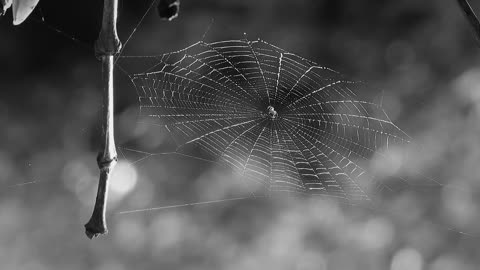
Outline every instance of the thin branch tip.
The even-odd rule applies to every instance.
[[[100,177],[98,186],[97,195],[92,215],[89,221],[85,226],[85,232],[87,236],[91,239],[108,232],[106,220],[106,209],[108,193],[108,182],[112,171],[116,163],[116,158],[107,163],[103,162],[99,158],[98,163],[100,170]]]
[[[90,223],[85,224],[85,233],[89,239],[91,239],[99,237],[99,236],[108,234],[108,231],[105,225],[104,227],[103,224],[96,224],[92,223],[88,222]]]
[[[98,39],[95,44],[95,55],[102,60],[103,99],[102,122],[102,148],[97,157],[97,162],[100,172],[97,194],[93,212],[89,221],[85,226],[85,232],[88,238],[92,239],[99,236],[107,233],[106,213],[108,192],[108,183],[112,172],[118,160],[114,138],[114,104],[113,100],[114,90],[114,55],[120,51],[121,47],[121,43],[118,37],[116,27],[118,0],[104,0],[102,27]]]
[[[478,44],[480,45],[480,22],[474,11],[471,6],[467,0],[457,0],[458,5],[459,5],[463,12],[465,17],[469,23],[473,31]]]

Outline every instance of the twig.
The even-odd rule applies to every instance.
[[[92,216],[87,224],[85,224],[86,234],[90,239],[108,232],[107,228],[105,215],[108,190],[108,181],[115,166],[117,161],[117,156],[114,139],[113,118],[114,113],[113,106],[113,95],[114,91],[113,80],[114,56],[120,51],[121,43],[118,38],[116,29],[117,13],[117,8],[118,4],[117,0],[104,0],[102,27],[98,38],[95,44],[95,54],[101,59],[102,63],[103,97],[102,128],[102,150],[97,157],[97,161],[100,171],[100,175],[96,200]]]
[[[480,23],[476,15],[467,0],[457,0],[458,3],[460,7],[463,11],[466,18],[470,24],[473,30],[478,43],[480,46]]]

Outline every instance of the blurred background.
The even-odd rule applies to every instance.
[[[413,138],[422,150],[412,160],[422,171],[447,187],[433,192],[403,192],[384,200],[378,210],[341,205],[331,201],[301,199],[275,200],[238,200],[221,203],[132,213],[120,213],[128,210],[239,197],[246,193],[239,177],[226,168],[197,160],[173,156],[155,156],[119,149],[119,160],[111,183],[108,210],[109,234],[92,241],[85,236],[83,225],[90,217],[96,193],[98,178],[96,158],[100,141],[101,75],[100,64],[94,56],[93,45],[101,24],[102,0],[66,1],[41,0],[34,13],[21,26],[13,27],[11,12],[0,19],[0,247],[0,269],[7,269],[228,269],[361,269],[462,270],[477,269],[480,264],[480,180],[480,51],[469,27],[455,1],[413,0],[386,1],[370,0],[235,1],[231,0],[181,1],[180,16],[172,22],[161,21],[153,8],[125,47],[124,55],[153,55],[183,48],[205,37],[206,41],[243,38],[245,32],[250,40],[261,38],[284,49],[334,69],[350,77],[370,82],[373,91],[383,92],[383,103],[390,118]],[[116,79],[116,141],[121,148],[133,140],[160,144],[166,135],[137,122],[138,107],[136,93],[127,76],[117,68]],[[152,2],[119,0],[119,36],[124,43]],[[480,11],[480,3],[472,1],[473,8]]]

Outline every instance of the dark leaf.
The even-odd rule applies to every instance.
[[[180,0],[160,0],[158,5],[157,8],[158,13],[161,19],[170,21],[178,17],[180,2]]]
[[[5,14],[8,9],[9,8],[10,8],[12,4],[12,0],[0,0],[0,4],[2,5],[2,9],[0,9],[0,16]]]

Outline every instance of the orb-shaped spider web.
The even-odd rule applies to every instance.
[[[320,65],[261,40],[252,41],[245,39],[207,43],[200,41],[182,50],[156,56],[134,57],[151,64],[140,73],[128,74],[138,93],[141,121],[164,128],[176,142],[176,153],[188,153],[198,148],[210,160],[225,164],[241,174],[251,183],[261,186],[257,193],[283,192],[333,197],[350,202],[369,200],[370,190],[390,188],[384,183],[376,180],[376,175],[370,170],[372,157],[388,158],[385,153],[392,147],[409,143],[409,137],[390,120],[379,102],[362,99],[361,95],[368,92],[368,86],[361,82],[349,80],[334,70]]]

